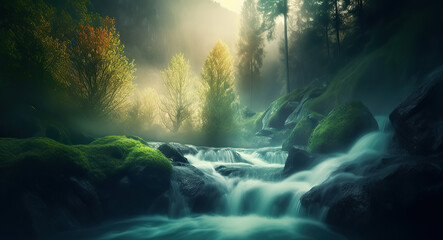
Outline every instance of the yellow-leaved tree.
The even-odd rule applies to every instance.
[[[206,136],[208,144],[217,145],[225,145],[231,140],[230,137],[236,132],[236,113],[234,104],[237,100],[237,96],[234,87],[234,82],[233,61],[227,45],[221,41],[218,41],[209,54],[205,61],[201,75],[202,79],[202,91],[201,95],[202,107],[202,130]]]
[[[133,61],[129,61],[124,54],[124,45],[120,42],[119,35],[115,28],[115,20],[107,17],[103,21],[102,26],[96,27],[81,24],[76,37],[74,46],[71,52],[72,70],[72,82],[71,86],[75,94],[80,98],[83,107],[87,114],[95,116],[106,116],[118,109],[126,100],[131,93],[135,69]]]
[[[167,68],[162,73],[163,82],[166,88],[166,95],[162,98],[160,106],[162,121],[165,126],[172,132],[177,132],[185,121],[192,116],[192,107],[195,102],[194,95],[192,91],[194,80],[191,74],[191,68],[188,60],[181,53],[175,55],[171,60]]]

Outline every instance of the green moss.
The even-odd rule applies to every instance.
[[[240,124],[242,128],[246,133],[250,133],[254,134],[262,128],[262,122],[263,112],[259,113],[257,113],[252,116],[248,118],[243,119],[243,122]]]
[[[288,103],[292,102],[301,101],[303,94],[305,91],[305,89],[294,89],[294,90],[290,92],[290,93],[279,98],[272,103],[269,108],[269,119],[268,117],[269,126],[274,127],[278,127],[281,125],[283,125],[286,118],[291,112],[286,112],[285,109]]]
[[[404,82],[405,78],[398,75],[413,67],[413,56],[418,34],[423,17],[421,13],[412,17],[405,16],[405,24],[400,28],[394,26],[388,25],[382,31],[392,31],[392,29],[399,29],[395,34],[382,45],[375,49],[368,49],[350,61],[343,67],[336,72],[326,90],[320,97],[314,99],[307,104],[309,111],[327,114],[335,107],[352,99],[364,99],[365,96],[373,99],[373,95],[384,96],[389,96],[392,89],[398,89],[402,86],[407,86]]]
[[[316,113],[312,113],[308,115],[303,117],[296,125],[289,136],[285,141],[282,146],[283,151],[284,150],[288,150],[293,146],[295,145],[306,146],[308,143],[309,138],[311,134],[315,128],[318,124],[320,120],[324,118],[324,116],[320,114]]]
[[[268,108],[265,113],[268,118],[268,126],[275,128],[282,128],[288,116],[292,113],[293,109],[288,104],[292,102],[301,102],[305,96],[315,97],[324,92],[324,88],[318,86],[318,82],[314,81],[308,87],[295,89],[288,94],[281,97],[273,102]]]
[[[336,108],[324,119],[320,123],[314,130],[309,139],[308,148],[308,152],[314,152],[327,153],[344,150],[361,135],[367,132],[377,130],[378,126],[372,115],[367,108],[360,102],[351,102],[342,105]]]
[[[0,139],[0,171],[3,183],[13,181],[12,179],[23,178],[29,179],[49,176],[53,174],[62,174],[68,176],[81,176],[86,177],[95,182],[101,182],[111,178],[123,170],[135,165],[148,167],[154,171],[163,173],[165,177],[169,178],[172,170],[172,166],[167,158],[157,150],[153,150],[140,141],[121,136],[108,136],[97,140],[88,145],[65,145],[48,138],[12,139]]]

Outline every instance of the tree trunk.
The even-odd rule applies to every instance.
[[[338,6],[338,0],[335,0],[335,26],[337,42],[338,52],[338,56],[340,56],[340,35],[339,31],[340,25],[339,15]]]
[[[359,19],[361,30],[361,32],[364,32],[364,19],[363,4],[363,0],[359,0],[358,2],[359,8]]]
[[[286,65],[286,77],[287,89],[287,93],[291,92],[290,91],[289,73],[289,63],[288,48],[288,44],[287,27],[287,0],[284,1],[284,2],[286,10],[285,9],[284,16],[284,25],[285,43],[285,47]]]
[[[325,36],[326,40],[327,54],[329,60],[330,56],[330,50],[329,45],[328,30],[329,30],[327,25],[326,27],[325,25]]]
[[[253,64],[253,60],[251,55],[250,64],[250,107],[252,110],[252,105],[253,99],[252,95],[253,81],[254,71]]]

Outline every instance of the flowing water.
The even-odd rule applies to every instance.
[[[313,187],[322,183],[341,165],[353,161],[365,161],[386,153],[387,147],[390,137],[386,118],[377,118],[380,127],[380,131],[369,133],[360,138],[347,153],[341,153],[325,157],[320,163],[308,170],[302,171],[285,178],[281,174],[288,154],[279,148],[243,149],[219,148],[203,148],[195,155],[185,155],[192,165],[203,172],[207,178],[212,179],[223,193],[220,205],[214,214],[196,214],[191,211],[186,200],[180,193],[177,183],[173,181],[169,195],[171,203],[169,215],[161,216],[145,216],[107,224],[95,229],[84,232],[81,239],[217,239],[330,239],[345,239],[332,231],[321,222],[322,217],[327,209],[313,218],[307,218],[303,213],[300,202],[300,198]],[[228,169],[240,170],[238,174],[222,175],[216,170],[221,167]]]

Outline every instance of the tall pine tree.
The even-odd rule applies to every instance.
[[[286,76],[286,80],[287,90],[288,94],[290,91],[289,69],[288,36],[287,26],[288,10],[288,4],[287,0],[258,0],[258,10],[262,13],[263,19],[263,26],[266,31],[268,31],[268,40],[272,39],[274,38],[275,26],[276,18],[283,14],[284,22],[285,49]]]
[[[238,56],[239,60],[238,67],[239,75],[241,82],[241,86],[244,90],[249,86],[250,98],[250,108],[253,101],[252,93],[253,91],[254,81],[258,81],[260,74],[260,69],[262,66],[264,54],[264,44],[263,31],[261,27],[261,20],[257,12],[256,0],[245,0],[242,8],[241,17],[240,37],[238,43]]]
[[[201,74],[202,78],[202,128],[208,142],[206,143],[213,145],[224,145],[228,143],[230,137],[235,133],[236,120],[236,113],[234,104],[237,100],[237,96],[234,89],[234,78],[232,58],[227,45],[219,40],[209,54],[204,63],[203,70]]]

